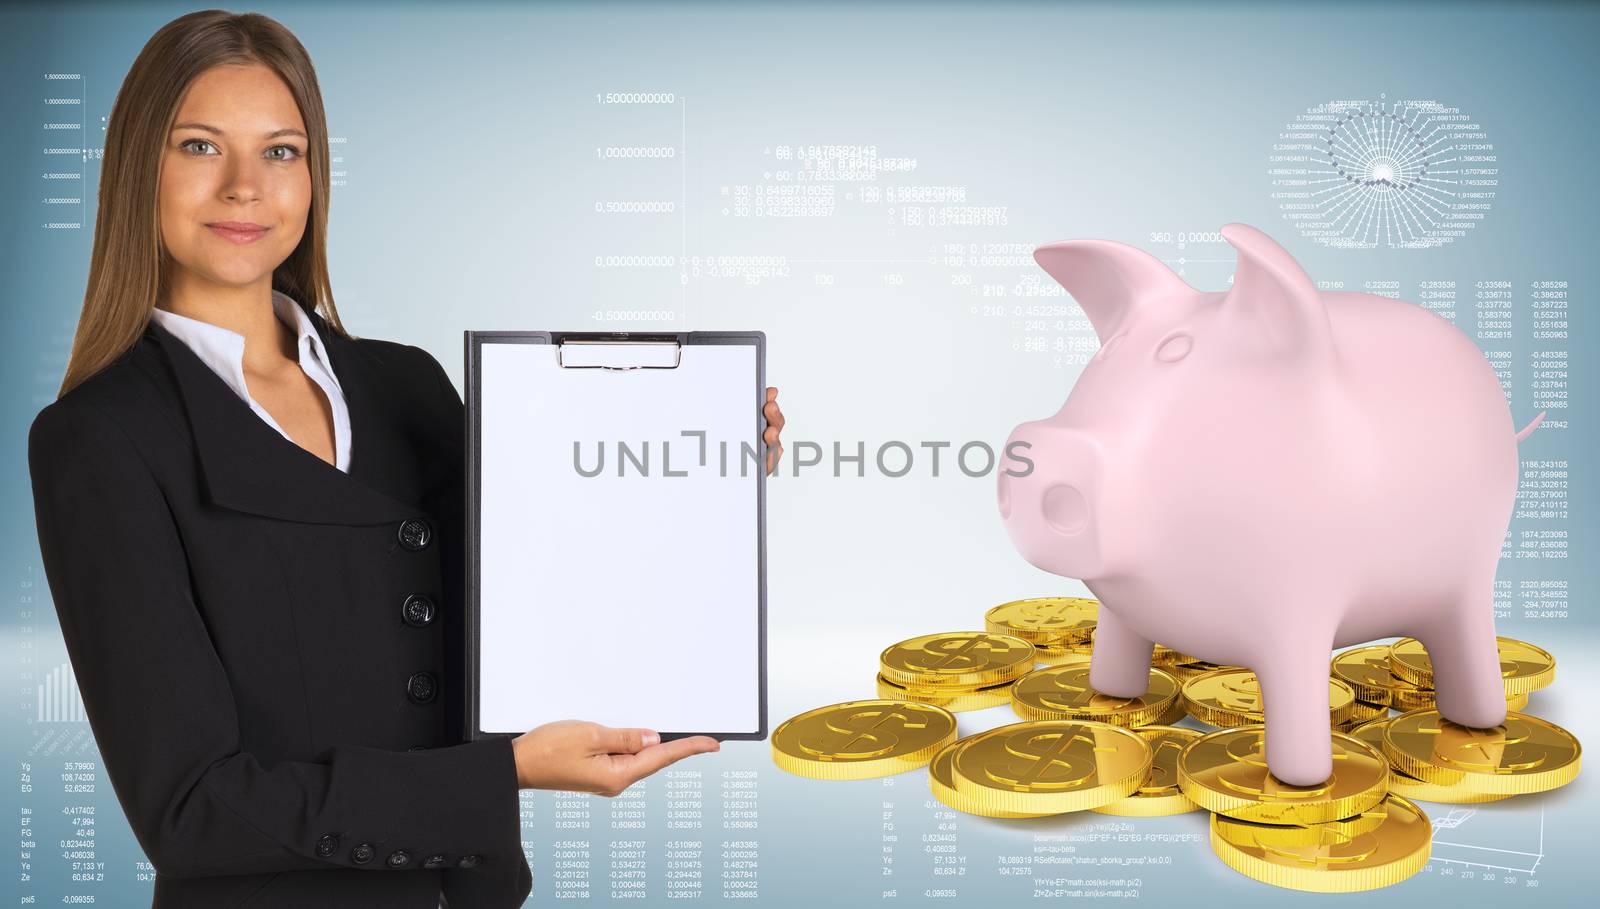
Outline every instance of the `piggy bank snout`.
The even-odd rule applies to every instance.
[[[1081,432],[1041,422],[1020,425],[1008,439],[997,482],[998,506],[1014,545],[1029,562],[1052,573],[1079,578],[1093,578],[1100,570],[1100,547],[1097,535],[1097,492],[1102,464],[1098,447]]]

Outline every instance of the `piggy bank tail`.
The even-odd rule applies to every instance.
[[[1519,443],[1529,436],[1542,422],[1546,414],[1546,411],[1541,411],[1528,425],[1516,434],[1515,439]]]

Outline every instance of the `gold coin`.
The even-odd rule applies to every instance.
[[[1183,700],[1180,696],[1175,698],[1170,709],[1156,720],[1154,725],[1173,726],[1188,715]]]
[[[1550,653],[1532,644],[1501,636],[1497,640],[1502,679],[1507,697],[1524,694],[1551,684],[1555,676],[1555,661]],[[1414,638],[1405,638],[1390,644],[1390,659],[1393,674],[1422,688],[1434,688],[1434,675],[1428,655],[1421,642]]]
[[[1226,664],[1218,664],[1202,660],[1194,660],[1175,664],[1169,667],[1163,667],[1178,678],[1180,682],[1185,682],[1203,673],[1221,669],[1238,669],[1244,667],[1237,667]]]
[[[1431,852],[1431,823],[1422,809],[1402,796],[1390,796],[1370,811],[1381,815],[1381,821],[1368,830],[1353,833],[1336,825],[1309,825],[1296,828],[1244,822],[1213,814],[1210,840],[1213,850],[1225,864],[1253,879],[1284,888],[1311,892],[1334,893],[1363,891],[1391,885],[1413,875],[1428,863]],[[1307,836],[1316,836],[1316,841],[1307,842]]]
[[[1215,731],[1187,746],[1179,761],[1180,789],[1202,808],[1239,819],[1271,824],[1315,824],[1356,816],[1380,802],[1388,789],[1389,765],[1380,753],[1361,740],[1330,731],[1333,771],[1324,783],[1299,787],[1279,780],[1268,772],[1264,748],[1264,725]]]
[[[1435,691],[1430,687],[1417,686],[1397,676],[1392,676],[1391,705],[1395,710],[1404,711],[1432,708],[1435,704]]]
[[[1014,685],[1014,681],[1003,682],[992,685],[983,685],[973,686],[941,684],[937,685],[925,685],[919,684],[903,685],[887,679],[880,672],[876,677],[892,685],[895,689],[917,695],[937,696],[978,692],[996,690],[1005,690]]]
[[[1090,627],[1087,638],[1079,639],[1070,639],[1062,643],[1047,645],[1035,645],[1036,661],[1050,663],[1069,662],[1073,659],[1085,659],[1092,655],[1094,627]]]
[[[986,630],[992,633],[1012,635],[1038,645],[1058,645],[1070,641],[1087,641],[1096,625],[1099,604],[1097,600],[1077,597],[1043,597],[1008,602],[992,608],[985,613]]]
[[[1203,673],[1182,684],[1182,696],[1189,714],[1202,722],[1221,727],[1236,727],[1264,723],[1263,699],[1258,679],[1250,669],[1228,668]],[[1330,678],[1330,727],[1345,722],[1352,712],[1355,699],[1354,690],[1342,680]]]
[[[1010,701],[1013,682],[1007,682],[992,686],[969,689],[955,689],[949,686],[939,689],[925,689],[897,685],[880,675],[876,676],[878,696],[884,699],[913,701],[938,706],[954,712],[977,710],[1004,705]]]
[[[1058,647],[1035,645],[1035,662],[1047,665],[1060,665],[1089,659],[1091,652],[1087,649],[1080,649],[1073,645],[1063,645]]]
[[[1396,677],[1395,681],[1400,684],[1393,690],[1394,699],[1393,705],[1396,710],[1405,711],[1436,708],[1436,693],[1434,689],[1414,686]],[[1507,695],[1507,709],[1513,711],[1521,710],[1529,702],[1529,694]]]
[[[1380,802],[1368,810],[1350,818],[1312,824],[1258,825],[1275,829],[1273,840],[1276,845],[1312,846],[1326,843],[1330,835],[1352,837],[1371,832],[1382,825],[1386,815],[1385,802]],[[1234,821],[1240,824],[1257,826],[1256,822]],[[1221,815],[1224,820],[1235,821]]]
[[[1003,726],[970,736],[965,746],[954,755],[952,766],[955,788],[985,812],[1000,810],[1042,815],[1089,809],[1123,799],[1139,788],[1148,773],[1152,755],[1147,743],[1131,730],[1100,722],[1072,720],[1035,720]]]
[[[851,701],[813,709],[782,722],[771,736],[773,760],[780,768],[801,776],[817,779],[861,779],[890,775],[925,766],[939,749],[957,738],[956,717],[949,711],[933,705],[883,699]]]
[[[1407,774],[1390,761],[1389,792],[1415,800],[1455,804],[1472,804],[1505,799],[1505,795],[1476,793],[1459,786],[1449,786],[1430,783]],[[1349,734],[1382,751],[1383,730],[1390,721],[1388,715],[1356,726]]]
[[[1067,650],[1072,650],[1085,655],[1092,655],[1093,647],[1093,629],[1091,629],[1090,637],[1084,640],[1068,642],[1065,646]]]
[[[1388,646],[1363,646],[1335,654],[1330,663],[1331,675],[1349,684],[1355,692],[1357,699],[1373,704],[1388,706],[1393,704],[1394,677],[1390,670],[1389,651]]]
[[[942,748],[929,763],[929,776],[930,788],[934,796],[949,807],[971,814],[992,817],[1013,818],[1036,817],[1041,815],[984,808],[956,789],[954,780],[953,763],[954,756],[967,740],[962,738]]]
[[[1164,668],[1182,663],[1193,662],[1196,658],[1167,647],[1158,643],[1153,646],[1151,662],[1155,666]]]
[[[1389,760],[1405,773],[1428,782],[1486,794],[1516,795],[1547,791],[1564,785],[1578,775],[1582,749],[1577,739],[1561,727],[1539,718],[1514,712],[1508,713],[1505,723],[1489,729],[1477,729],[1452,723],[1431,709],[1407,712],[1392,719],[1384,729],[1382,748]]]
[[[1075,719],[1094,720],[1127,727],[1151,724],[1169,713],[1179,698],[1179,685],[1174,677],[1160,669],[1150,668],[1147,693],[1133,698],[1114,697],[1096,692],[1090,685],[1090,662],[1080,661],[1034,670],[1016,681],[1011,690],[1011,701],[1014,712],[1025,719]]]
[[[1371,703],[1358,699],[1353,704],[1351,714],[1346,724],[1358,725],[1376,718],[1388,716],[1389,707],[1379,704]]]
[[[1416,692],[1397,697],[1393,709],[1403,712],[1422,709],[1432,709],[1435,705],[1432,689],[1417,689]]]
[[[971,688],[1012,681],[1034,668],[1034,649],[1031,643],[1011,635],[963,631],[924,635],[899,642],[885,649],[880,656],[880,670],[885,678],[897,684],[926,687],[948,685]]]
[[[1134,732],[1146,741],[1152,752],[1151,766],[1143,782],[1135,792],[1124,799],[1092,809],[1097,812],[1121,816],[1166,816],[1197,810],[1199,806],[1182,793],[1178,786],[1177,763],[1184,747],[1204,735],[1197,730],[1165,725],[1150,725],[1136,728]]]

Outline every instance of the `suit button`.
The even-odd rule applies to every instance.
[[[395,850],[387,857],[386,861],[388,866],[394,868],[398,868],[403,867],[408,864],[410,860],[410,856],[408,852],[404,850]]]
[[[474,854],[469,854],[461,857],[458,862],[458,867],[465,868],[469,868],[476,867],[482,861],[481,856]]]
[[[370,861],[374,856],[375,852],[372,846],[366,843],[362,843],[354,847],[351,851],[351,860],[357,864],[364,864]]]
[[[436,613],[436,606],[430,598],[421,594],[411,594],[403,601],[402,612],[403,620],[409,625],[416,627],[424,627],[428,625],[434,620]]]
[[[428,868],[434,868],[444,866],[447,862],[447,857],[443,854],[435,854],[424,860],[423,867]]]
[[[332,834],[326,834],[319,838],[316,847],[316,854],[320,857],[328,857],[334,854],[338,848],[339,836]]]
[[[400,525],[398,533],[399,542],[406,548],[412,551],[419,551],[425,549],[432,540],[432,530],[426,521],[418,518],[405,519]]]
[[[416,672],[409,677],[406,688],[408,696],[416,703],[427,703],[433,700],[437,691],[436,681],[433,675],[427,672]]]

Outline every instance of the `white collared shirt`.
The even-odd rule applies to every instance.
[[[182,341],[270,426],[292,442],[292,438],[249,393],[243,370],[245,337],[235,331],[156,307],[151,316]],[[333,417],[336,467],[341,471],[349,472],[351,435],[347,404],[321,339],[309,316],[300,305],[283,293],[272,290],[272,306],[278,319],[297,331],[298,362],[305,374],[321,387],[331,406]]]

